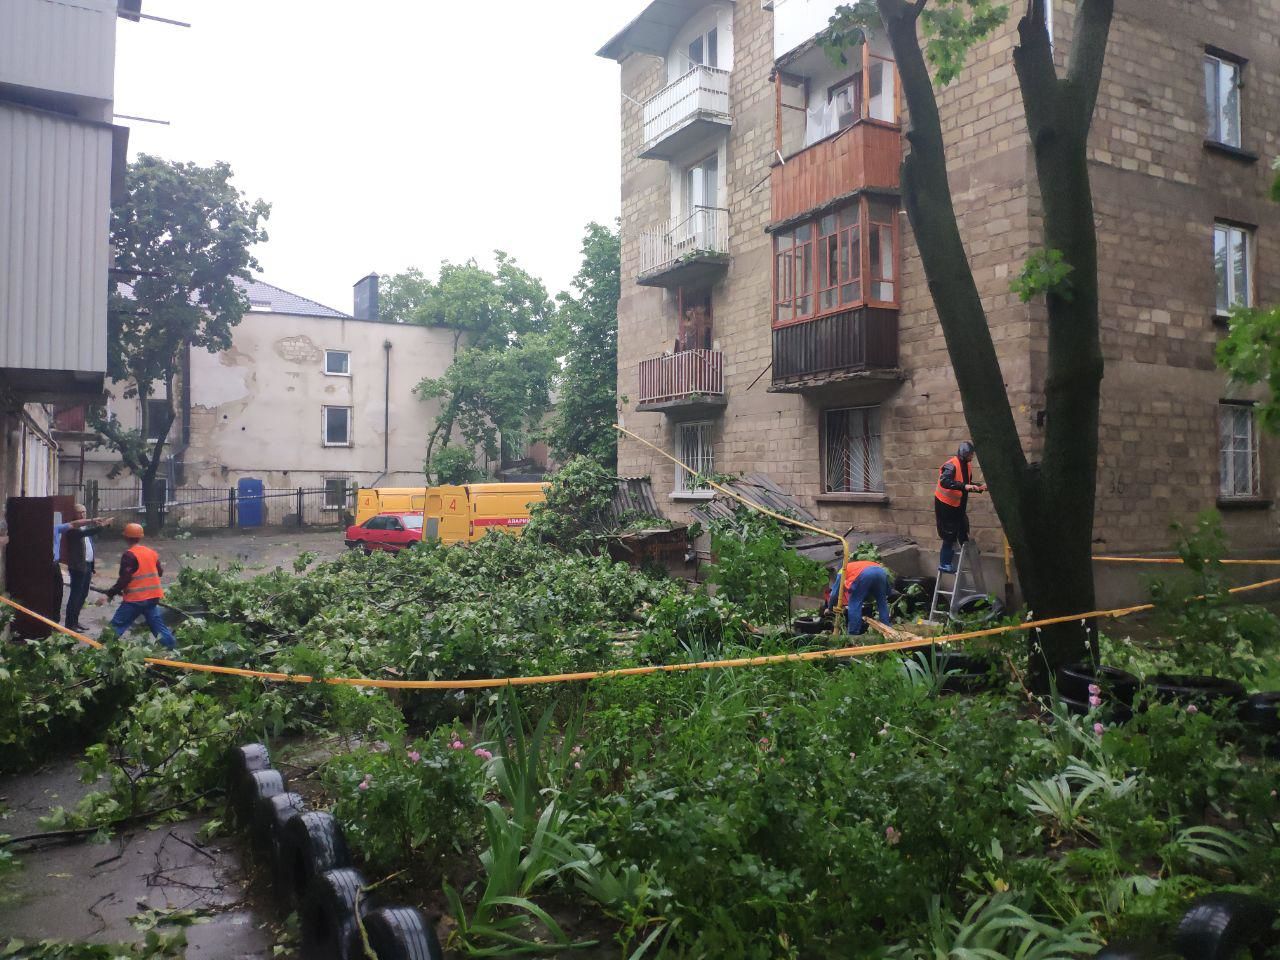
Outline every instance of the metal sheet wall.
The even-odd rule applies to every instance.
[[[108,237],[110,205],[111,128],[0,103],[0,367],[101,372],[106,370]]]
[[[116,16],[116,4],[111,0],[0,0],[0,82],[106,101],[112,100],[113,93]]]

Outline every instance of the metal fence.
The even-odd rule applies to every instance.
[[[234,488],[183,487],[163,490],[163,500],[157,498],[164,526],[188,528],[229,528],[339,526],[349,523],[355,513],[355,484],[341,490],[329,487],[263,488],[261,494],[242,495]],[[90,517],[113,516],[121,523],[133,520],[142,521],[148,512],[141,486],[106,487],[90,482],[81,487],[65,485],[61,492],[73,495],[83,502]]]

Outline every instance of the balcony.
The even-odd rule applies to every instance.
[[[666,412],[677,410],[684,412],[707,411],[725,407],[723,357],[721,351],[697,349],[642,360],[639,369],[639,393],[637,410],[644,412]]]
[[[639,154],[640,158],[669,160],[715,134],[723,133],[731,123],[729,108],[729,70],[697,65],[649,99],[643,104],[643,148]]]
[[[902,379],[898,365],[898,313],[896,309],[864,306],[859,308],[773,328],[771,392],[800,392],[810,388],[853,379]]]
[[[71,102],[83,118],[110,122],[113,91],[117,5],[115,0],[6,0],[0,4],[0,84],[25,87],[35,105],[62,110]]]
[[[640,235],[640,268],[636,283],[642,285],[672,288],[706,283],[718,277],[728,266],[728,209],[715,207],[695,207],[691,212],[642,231]]]
[[[771,172],[772,222],[779,223],[807,213],[827,203],[863,190],[876,188],[896,192],[899,187],[899,174],[902,155],[900,130],[897,125],[871,120],[862,120],[794,154],[783,163],[774,165]]]

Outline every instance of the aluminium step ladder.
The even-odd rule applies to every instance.
[[[971,539],[960,545],[953,573],[938,571],[928,619],[929,623],[943,623],[950,619],[955,619],[962,603],[971,596],[987,596],[983,575],[981,551],[976,541]],[[962,587],[963,582],[968,582],[968,590]]]

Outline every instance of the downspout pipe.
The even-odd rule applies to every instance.
[[[393,344],[388,338],[383,344],[384,352],[384,460],[383,477],[389,473],[389,420],[390,386],[390,357]]]

